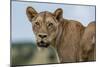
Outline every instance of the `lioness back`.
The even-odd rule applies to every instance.
[[[95,22],[90,22],[86,28],[84,32],[84,36],[83,34],[82,39],[80,43],[81,47],[81,61],[92,61],[96,60],[96,40],[95,42],[96,36],[96,31],[95,33],[96,29],[96,25]]]

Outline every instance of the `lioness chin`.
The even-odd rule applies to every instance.
[[[80,50],[81,52],[80,45],[80,41],[83,35],[84,30],[85,28],[80,22],[73,20],[68,20],[63,18],[63,10],[60,8],[59,8],[53,13],[46,11],[38,13],[35,9],[31,7],[27,7],[26,12],[27,15],[30,22],[31,22],[33,31],[35,34],[38,48],[39,47],[46,48],[50,46],[51,45],[57,50],[59,58],[60,58],[60,62],[75,62],[80,61]]]

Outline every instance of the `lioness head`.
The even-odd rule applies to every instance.
[[[58,32],[58,26],[60,22],[62,19],[62,14],[63,12],[61,8],[59,8],[53,13],[46,11],[45,11],[38,13],[35,9],[31,7],[27,7],[26,12],[27,15],[29,20],[32,24],[32,28],[34,32],[36,37],[37,45],[40,47],[48,47],[56,37],[56,36]]]

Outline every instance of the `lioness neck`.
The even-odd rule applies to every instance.
[[[68,23],[69,23],[68,20],[64,20],[62,23],[61,21],[58,27],[58,31],[59,30],[57,34],[57,37],[55,39],[55,48],[58,48],[58,45],[60,45],[62,40],[63,40],[62,37],[63,39],[62,35],[64,35],[64,32],[66,28],[63,27],[67,27]]]

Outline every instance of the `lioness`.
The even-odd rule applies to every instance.
[[[84,30],[85,28],[80,22],[73,20],[64,19],[63,16],[63,10],[60,8],[56,9],[54,13],[48,12],[49,11],[44,11],[39,13],[33,8],[29,6],[28,8],[27,6],[26,13],[27,15],[29,20],[32,24],[32,28],[35,34],[37,43],[37,46],[42,48],[46,48],[50,46],[51,45],[57,50],[59,58],[60,58],[60,62],[76,62],[80,60],[80,41],[83,35]]]

